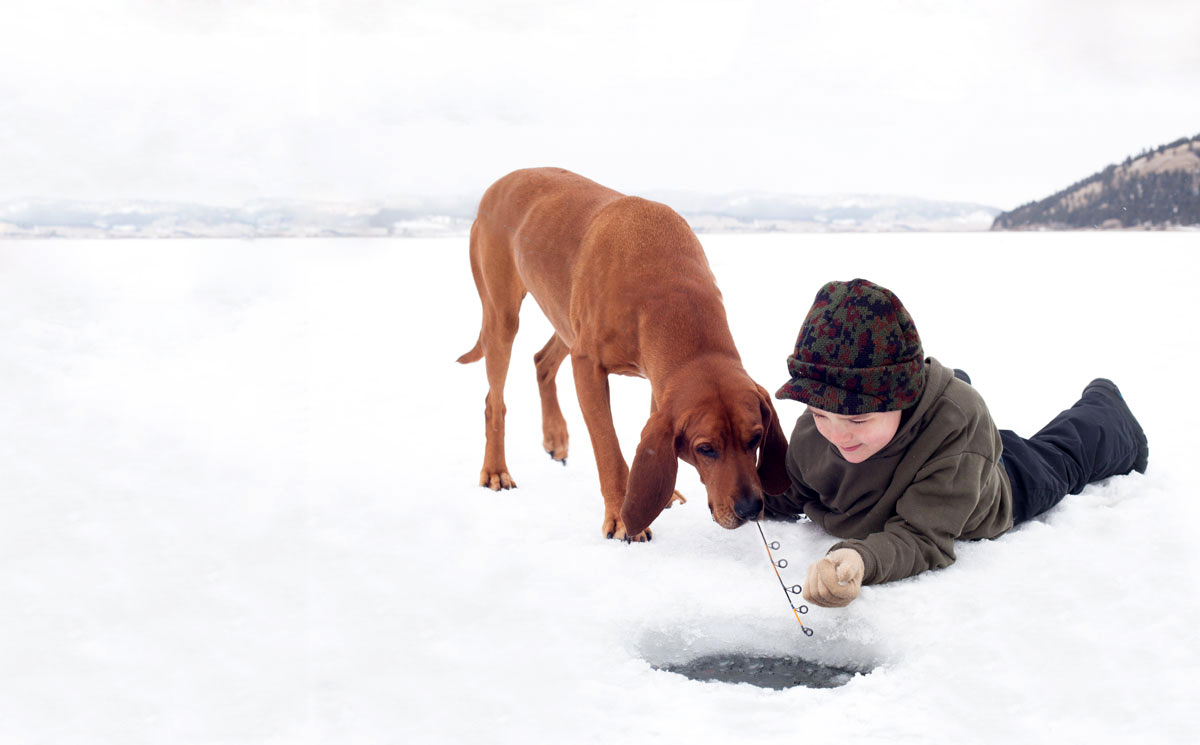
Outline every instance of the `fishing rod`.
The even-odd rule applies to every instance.
[[[804,634],[809,637],[813,636],[813,629],[805,626],[800,616],[808,612],[808,607],[802,604],[798,608],[792,601],[792,594],[799,595],[803,592],[801,585],[795,584],[789,588],[782,579],[778,569],[786,568],[788,564],[787,560],[782,558],[777,561],[772,553],[772,549],[778,550],[781,545],[778,541],[768,542],[759,522],[755,521],[766,549],[773,568],[793,612]]]

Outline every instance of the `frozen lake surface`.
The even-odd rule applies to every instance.
[[[603,539],[598,480],[568,369],[558,379],[572,439],[568,468],[545,457],[532,357],[551,333],[534,302],[526,302],[508,381],[508,463],[520,489],[497,494],[476,486],[483,449],[484,368],[454,363],[474,343],[481,318],[463,239],[0,242],[0,670],[0,743],[130,743],[931,742],[1190,742],[1200,727],[1200,616],[1196,416],[1198,233],[702,235],[747,370],[772,392],[782,383],[799,324],[821,282],[864,276],[896,291],[915,318],[928,354],[969,372],[1000,426],[1030,435],[1100,375],[1117,381],[1150,437],[1150,470],[1090,487],[1045,516],[995,541],[961,544],[954,567],[871,588],[846,610],[811,609],[804,637],[781,593],[756,530],[723,531],[711,521],[695,470],[682,464],[678,487],[691,501],[662,513],[651,544],[627,545]],[[786,659],[867,672],[824,689],[694,680],[659,668],[693,666],[705,658]],[[834,541],[811,524],[768,523],[793,583]],[[628,458],[649,410],[646,382],[613,378],[614,415]],[[787,432],[803,407],[787,400],[776,404]]]

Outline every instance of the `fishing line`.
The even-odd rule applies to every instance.
[[[793,612],[804,634],[810,637],[814,634],[812,629],[805,626],[799,615],[808,613],[808,607],[802,604],[798,608],[792,601],[792,594],[799,595],[802,591],[801,585],[795,584],[789,588],[782,579],[779,569],[788,567],[787,560],[782,558],[776,561],[772,552],[773,548],[777,550],[781,547],[779,542],[768,542],[759,522],[755,521],[766,549],[773,568]]]

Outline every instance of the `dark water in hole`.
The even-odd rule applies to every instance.
[[[799,686],[813,688],[834,688],[846,684],[858,673],[864,673],[870,670],[857,670],[824,665],[797,658],[736,655],[730,654],[705,656],[685,663],[660,666],[654,668],[679,674],[694,680],[739,683],[743,682],[766,688],[781,689]]]

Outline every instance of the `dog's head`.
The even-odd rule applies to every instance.
[[[640,533],[662,512],[673,494],[678,458],[694,466],[706,488],[709,508],[716,523],[731,530],[762,513],[764,492],[773,494],[785,491],[788,485],[784,462],[787,444],[768,393],[740,370],[694,377],[666,390],[658,410],[651,417],[643,431],[631,469],[621,517],[628,534]]]

